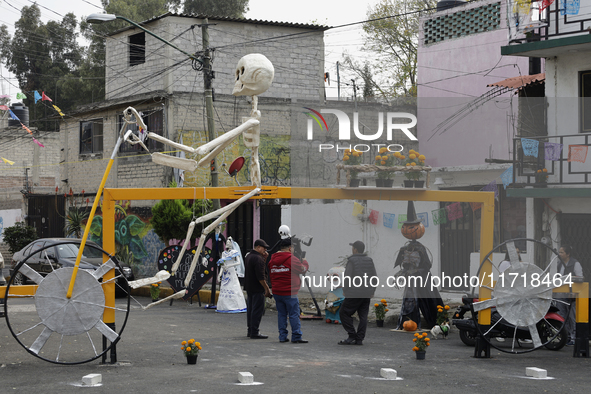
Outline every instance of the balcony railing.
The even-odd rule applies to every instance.
[[[542,187],[546,185],[576,185],[591,184],[591,157],[587,158],[587,150],[591,144],[591,132],[570,135],[535,137],[526,137],[530,140],[538,141],[537,157],[531,155],[533,150],[522,143],[522,138],[513,138],[513,187],[529,186]],[[552,156],[551,152],[546,149],[546,143],[563,145],[557,156]],[[536,172],[545,168],[548,179],[544,182],[536,181]]]
[[[512,24],[510,42],[515,42],[548,40],[553,37],[557,37],[573,35],[589,34],[591,26],[591,14],[585,0],[578,1],[568,0],[556,0],[543,10],[538,8],[542,2],[532,2],[529,17],[524,17],[520,20],[518,16],[514,11],[519,5],[519,0],[509,0],[510,4],[507,16],[511,27]]]

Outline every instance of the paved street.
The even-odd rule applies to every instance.
[[[4,319],[0,323],[0,393],[64,393],[79,392],[82,376],[93,373],[102,373],[103,384],[99,387],[85,388],[86,392],[107,393],[188,393],[197,392],[210,393],[227,392],[246,393],[265,392],[269,393],[332,392],[384,393],[391,392],[418,393],[469,393],[516,392],[527,393],[550,392],[587,392],[591,382],[590,359],[572,358],[572,347],[556,352],[542,350],[520,355],[505,354],[493,349],[493,359],[473,359],[473,350],[461,342],[455,330],[447,340],[434,340],[428,350],[426,360],[418,361],[412,351],[412,333],[390,331],[393,327],[376,328],[375,322],[370,322],[364,346],[340,346],[336,343],[347,336],[341,326],[317,321],[303,320],[304,338],[310,340],[308,344],[279,343],[277,339],[276,312],[271,310],[263,318],[261,332],[271,336],[266,340],[251,340],[246,337],[246,316],[222,314],[180,301],[175,301],[172,307],[165,303],[143,312],[135,303],[118,349],[118,365],[101,365],[98,361],[72,366],[55,365],[29,355],[12,337]],[[197,365],[187,365],[180,349],[180,341],[192,338],[200,341],[203,347]],[[539,367],[547,370],[550,380],[534,380],[525,378],[525,367]],[[238,385],[238,372],[250,371],[261,385]],[[380,379],[380,368],[394,368],[402,380],[390,381]],[[141,297],[139,301],[146,305],[150,299]]]

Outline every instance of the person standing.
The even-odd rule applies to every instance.
[[[254,249],[245,256],[245,266],[244,287],[247,293],[247,336],[253,339],[265,339],[269,336],[260,334],[259,327],[264,312],[265,302],[265,297],[271,297],[271,292],[268,286],[266,279],[265,261],[268,256],[267,250],[269,247],[265,241],[261,239],[257,239],[254,244]]]
[[[342,304],[340,312],[342,326],[348,334],[348,338],[339,342],[340,345],[362,345],[366,334],[367,322],[371,299],[374,295],[375,291],[375,287],[371,286],[370,278],[377,276],[376,270],[373,260],[364,253],[365,249],[365,244],[361,241],[356,241],[350,244],[352,247],[352,254],[348,259],[342,283],[345,299]],[[355,329],[352,315],[356,312],[358,313],[359,323],[357,329]],[[354,284],[361,284],[359,287]]]
[[[274,297],[278,314],[278,321],[279,341],[283,343],[289,342],[288,336],[287,323],[288,318],[291,328],[291,342],[296,343],[308,343],[307,340],[302,339],[298,293],[301,283],[300,274],[304,274],[308,270],[309,266],[306,260],[302,261],[293,255],[293,246],[290,238],[281,240],[280,247],[280,251],[272,255],[271,259],[268,264],[272,289],[273,289]]]
[[[562,275],[571,275],[570,281],[577,277],[583,278],[583,272],[581,264],[575,259],[571,257],[572,249],[569,245],[563,245],[559,250],[559,254],[558,273]],[[566,346],[572,346],[575,344],[576,334],[576,299],[572,298],[568,298],[563,300],[571,304],[569,313],[569,306],[557,301],[557,305],[560,315],[566,319],[565,328],[569,337],[569,340]]]

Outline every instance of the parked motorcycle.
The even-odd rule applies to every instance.
[[[568,340],[568,336],[564,324],[565,319],[557,313],[558,309],[553,304],[544,317],[536,325],[541,342],[547,349],[554,350],[560,350],[565,346]],[[479,300],[469,295],[462,297],[463,304],[458,307],[452,318],[452,324],[458,328],[460,337],[463,343],[469,346],[475,346],[477,338],[478,330],[476,326],[476,322],[478,318],[478,312],[474,312],[473,318],[465,318],[466,313],[472,311],[471,305]],[[523,342],[531,342],[531,336],[527,327],[518,327],[515,331],[515,326],[504,320],[494,307],[491,310],[491,327],[495,326],[490,332],[490,338],[506,338],[512,340],[514,337],[520,347]]]

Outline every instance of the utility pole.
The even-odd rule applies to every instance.
[[[209,47],[208,22],[208,18],[205,18],[201,26],[202,30],[202,42],[204,54],[203,61],[204,93],[206,107],[206,111],[208,135],[208,141],[211,141],[215,139],[215,128],[213,110],[213,96],[212,85],[213,73],[211,65],[211,59]],[[211,178],[211,183],[212,187],[218,187],[218,172],[216,159],[215,158],[210,162]],[[213,199],[213,209],[216,210],[220,209],[220,201],[217,199]]]
[[[337,76],[337,85],[338,99],[340,102],[340,78],[339,67],[339,63],[337,60],[336,64]]]

